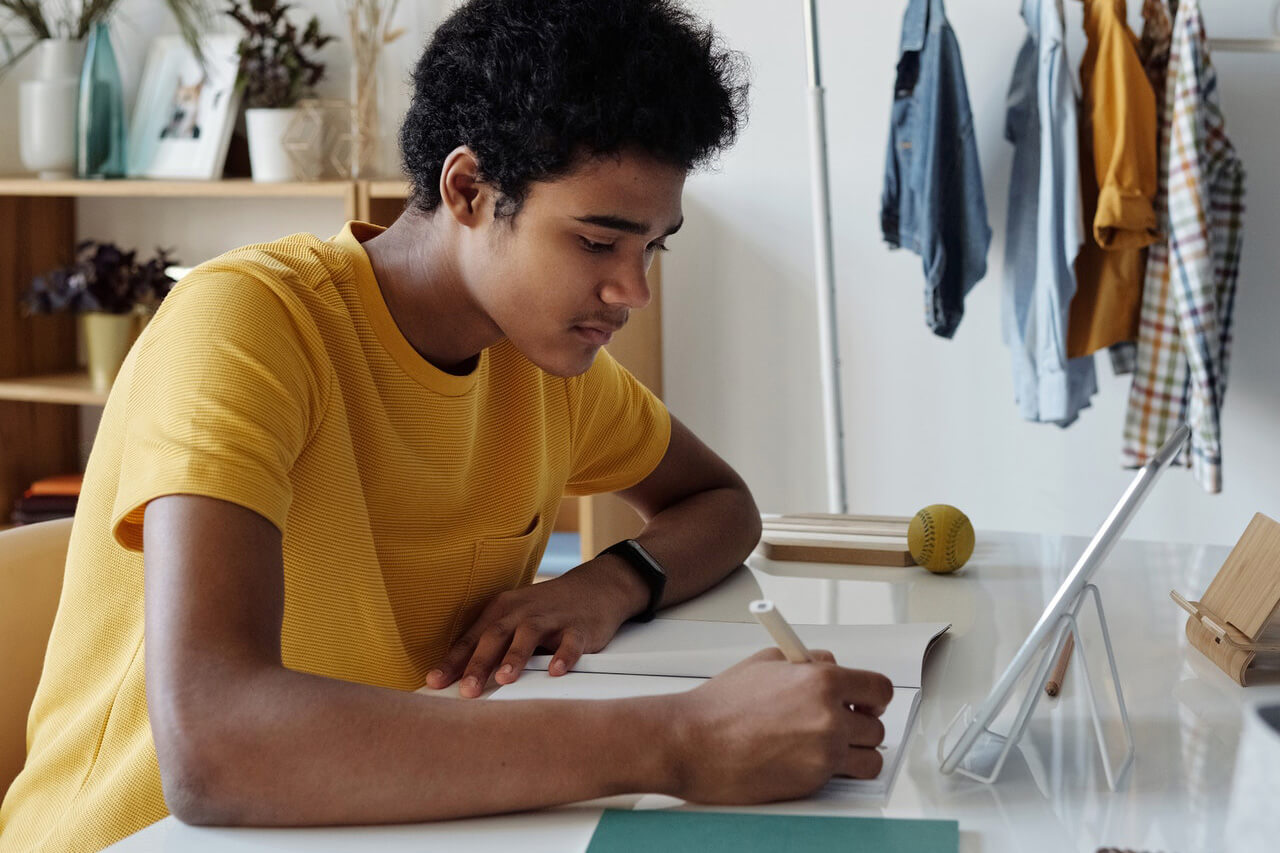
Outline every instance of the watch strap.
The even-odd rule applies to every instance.
[[[634,569],[649,589],[650,595],[648,604],[645,610],[632,617],[630,621],[647,622],[653,619],[661,602],[667,578],[665,570],[639,542],[633,539],[627,539],[614,544],[601,552],[598,556],[609,554],[621,557]]]

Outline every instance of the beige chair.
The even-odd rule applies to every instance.
[[[6,791],[24,764],[26,752],[26,731],[28,714],[41,672],[45,653],[61,590],[66,555],[72,522],[70,518],[12,528],[0,533],[0,651],[0,758],[0,796]]]

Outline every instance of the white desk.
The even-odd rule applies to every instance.
[[[1193,853],[1220,851],[1244,697],[1249,695],[1187,645],[1183,631],[1185,616],[1168,598],[1170,588],[1198,598],[1227,555],[1227,548],[1121,542],[1095,580],[1101,590],[1136,741],[1136,764],[1116,794],[1106,790],[1082,694],[1072,690],[1072,674],[1060,699],[1042,700],[1034,718],[1032,743],[1014,751],[995,786],[939,774],[935,755],[938,737],[962,703],[980,701],[1021,642],[1062,577],[1087,543],[1081,538],[982,532],[972,562],[956,576],[933,576],[921,569],[867,569],[809,564],[780,564],[754,557],[750,564],[761,589],[795,622],[820,622],[829,578],[833,578],[840,622],[949,621],[954,625],[926,662],[919,723],[892,795],[882,807],[800,802],[776,805],[760,811],[958,819],[964,851],[1093,853],[1100,846]],[[231,851],[326,851],[376,849],[380,851],[585,851],[602,805],[629,807],[639,798],[629,797],[528,814],[410,826],[276,830],[191,828],[170,817],[110,848],[117,853]],[[757,593],[745,574],[668,614],[677,617],[744,621],[746,602]],[[846,580],[859,575],[886,580]]]

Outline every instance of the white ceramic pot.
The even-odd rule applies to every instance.
[[[284,143],[287,130],[300,111],[295,108],[286,109],[252,108],[245,111],[252,177],[254,181],[267,182],[291,181],[297,179],[294,163]]]
[[[20,156],[25,167],[48,179],[73,177],[75,164],[75,128],[80,72],[85,50],[85,42],[66,39],[44,39],[34,48],[36,67],[35,77],[19,84],[19,112]]]

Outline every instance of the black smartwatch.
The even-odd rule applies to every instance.
[[[607,548],[597,556],[603,556],[607,554],[617,555],[630,564],[649,588],[650,596],[647,608],[629,620],[637,622],[647,622],[653,619],[661,601],[667,578],[665,570],[643,546],[634,539],[628,539],[617,543]]]

